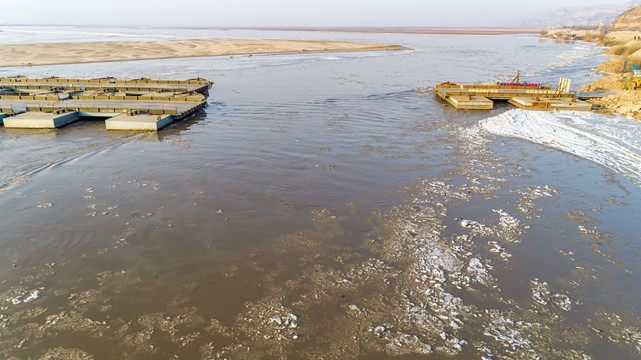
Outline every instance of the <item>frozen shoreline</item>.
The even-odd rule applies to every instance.
[[[641,185],[641,141],[638,136],[641,131],[641,125],[638,121],[628,117],[603,115],[589,112],[534,112],[515,109],[493,117],[485,119],[480,122],[481,128],[495,135],[512,137],[526,140],[570,153],[589,160],[606,167],[624,176],[637,185]]]

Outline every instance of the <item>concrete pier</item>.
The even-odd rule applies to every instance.
[[[461,96],[450,96],[445,100],[458,109],[466,109],[485,110],[489,110],[493,109],[493,101],[483,96]]]
[[[522,97],[515,97],[508,100],[509,103],[519,108],[527,110],[549,110],[586,111],[590,111],[592,107],[592,104],[578,99],[570,100],[566,98],[544,98]]]
[[[504,85],[499,84],[493,85],[460,85],[448,83],[435,86],[434,90],[437,95],[457,109],[474,110],[493,110],[493,102],[498,100],[506,101],[522,109],[543,111],[550,110],[563,110],[586,111],[591,110],[591,104],[577,98],[576,94],[561,88],[554,90],[550,87],[535,85],[516,84]]]
[[[0,89],[7,87],[13,89],[23,90],[28,89],[80,91],[91,90],[115,90],[148,92],[155,91],[193,92],[204,93],[214,84],[206,79],[176,80],[155,80],[149,79],[119,80],[114,78],[92,79],[70,79],[51,77],[53,78],[40,78],[32,79],[25,77],[11,77],[9,78],[0,78]]]
[[[203,79],[181,81],[141,79],[121,81],[112,78],[89,80],[52,78],[44,79],[30,79],[24,77],[0,78],[0,126],[4,122],[4,127],[23,128],[56,128],[66,125],[83,117],[94,117],[109,118],[106,122],[107,130],[158,131],[172,122],[185,118],[205,107],[208,90],[212,83]]]
[[[9,117],[5,117],[4,122],[5,128],[37,128],[41,129],[46,128],[58,128],[66,125],[78,120],[80,117],[77,112],[50,113],[44,112],[25,112],[23,113]]]
[[[173,120],[172,115],[161,115],[139,114],[121,114],[105,120],[107,130],[130,130],[153,131],[157,131],[170,124]]]

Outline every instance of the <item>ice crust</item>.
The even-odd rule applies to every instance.
[[[495,135],[512,137],[526,140],[570,153],[589,160],[606,167],[624,176],[637,185],[641,185],[641,123],[629,117],[604,115],[588,112],[540,112],[515,109],[493,117],[485,119],[480,122],[481,128]]]

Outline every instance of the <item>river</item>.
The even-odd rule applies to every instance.
[[[319,39],[384,42],[406,46],[412,50],[394,52],[240,56],[6,68],[0,68],[0,75],[181,79],[199,77],[214,81],[205,111],[156,133],[107,132],[101,120],[81,121],[57,130],[0,130],[0,353],[4,358],[135,359],[181,358],[190,359],[354,359],[358,358],[565,359],[641,358],[641,261],[641,190],[637,174],[584,155],[592,142],[580,149],[550,146],[550,137],[540,141],[526,135],[491,130],[487,122],[511,109],[510,104],[497,104],[492,111],[457,111],[436,97],[430,88],[442,82],[508,81],[520,69],[524,80],[554,84],[560,76],[571,77],[575,88],[600,78],[593,67],[607,59],[594,44],[557,42],[532,35],[487,36],[331,33],[159,28],[1,27],[0,44],[82,41],[158,40],[217,37]],[[623,117],[590,115],[590,124],[578,134],[634,152],[641,126]],[[581,114],[558,118],[567,125],[570,118],[581,127]],[[617,158],[618,150],[603,155],[618,164]],[[545,120],[554,125],[554,113]],[[617,126],[625,131],[621,142]]]

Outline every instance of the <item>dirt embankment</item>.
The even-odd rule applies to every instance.
[[[604,89],[619,91],[619,93],[591,101],[595,104],[599,105],[606,109],[620,114],[633,116],[635,118],[641,120],[641,90],[627,90],[623,91],[633,65],[641,65],[641,33],[636,31],[617,31],[608,33],[600,43],[600,45],[610,47],[603,52],[612,56],[608,61],[595,68],[609,74],[581,89],[587,91]]]
[[[628,73],[633,65],[641,65],[641,33],[629,31],[618,31],[609,33],[600,41],[599,45],[609,47],[604,53],[614,56],[604,63],[596,67],[597,69],[614,74]]]
[[[591,42],[600,42],[603,38],[605,36],[605,32],[600,30],[582,30],[566,28],[561,29],[555,29],[543,30],[539,33],[540,37],[544,37],[556,39],[561,40],[583,40]]]
[[[641,65],[641,40],[627,40],[633,37],[628,34],[622,34],[618,33],[609,33],[600,45],[605,45],[604,41],[606,41],[613,45],[603,52],[606,54],[615,55],[606,61],[595,68],[609,74],[606,76],[582,88],[583,91],[606,90],[623,90],[629,72],[633,65]]]
[[[606,62],[595,68],[609,74],[604,77],[586,86],[581,90],[602,90],[602,89],[619,91],[619,93],[591,101],[595,104],[599,105],[606,109],[620,114],[632,116],[637,119],[641,120],[641,90],[624,90],[625,84],[628,80],[632,66],[637,65],[641,66],[641,32],[629,30],[622,31],[613,31],[604,36],[599,45],[609,47],[603,52],[613,56]]]
[[[563,29],[549,32],[548,37],[560,36],[575,33],[576,37],[587,41],[598,42],[600,46],[606,47],[605,54],[613,55],[610,59],[595,68],[609,74],[602,78],[582,88],[583,91],[606,90],[613,90],[618,92],[614,95],[591,101],[596,104],[601,106],[608,110],[625,115],[629,115],[641,120],[641,90],[625,90],[625,84],[628,80],[631,68],[635,65],[641,66],[641,7],[635,7],[627,10],[616,18],[609,28],[609,32],[593,30],[587,31]]]
[[[625,90],[624,88],[633,66],[638,65],[641,69],[641,6],[631,8],[619,15],[609,27],[610,31],[592,30],[561,29],[542,31],[539,36],[565,40],[583,40],[597,43],[601,46],[607,47],[605,54],[614,55],[607,61],[595,68],[608,74],[604,77],[582,88],[581,91],[610,90],[617,91],[617,94],[591,101],[611,111],[626,115],[630,115],[641,120],[641,90]]]
[[[604,77],[585,86],[580,90],[585,91],[612,90],[617,92],[617,94],[591,101],[593,103],[611,111],[625,115],[629,115],[641,120],[641,90],[624,90],[624,85],[627,81],[632,66],[637,65],[641,66],[641,31],[631,30],[612,31],[608,32],[596,30],[584,30],[559,29],[542,32],[540,36],[564,40],[569,37],[575,39],[596,42],[601,46],[607,47],[604,53],[614,55],[607,61],[595,68],[608,74]]]
[[[625,90],[613,95],[591,101],[595,104],[599,105],[606,109],[619,113],[619,114],[632,116],[636,119],[641,120],[641,90]]]

